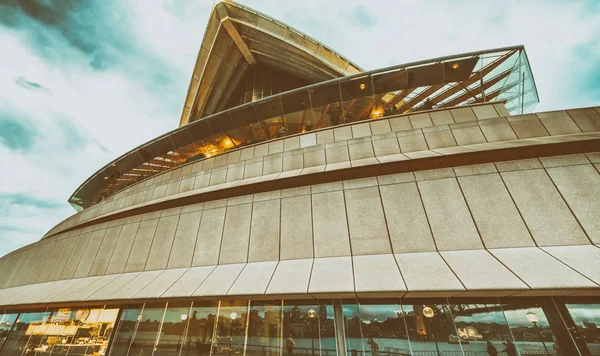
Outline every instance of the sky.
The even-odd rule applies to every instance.
[[[209,0],[0,0],[0,256],[38,240],[53,226],[75,212],[67,201],[74,190],[99,168],[130,149],[163,133],[177,127],[193,67],[213,3]],[[538,111],[600,105],[600,1],[516,0],[499,1],[469,0],[441,1],[312,0],[292,1],[270,0],[242,0],[241,3],[280,20],[320,41],[368,70],[439,56],[523,44],[527,51],[541,100]]]

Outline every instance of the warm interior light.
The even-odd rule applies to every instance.
[[[432,308],[427,306],[428,307],[423,308],[423,315],[428,318],[432,318],[434,316],[434,312]]]
[[[308,318],[311,318],[312,319],[316,317],[316,311],[312,308],[308,310],[307,314]]]
[[[222,143],[224,147],[231,147],[233,144],[231,140],[232,139],[227,138],[225,139],[224,139]]]
[[[181,314],[181,320],[183,321],[187,320],[188,316],[187,314]]]
[[[359,86],[360,90],[364,90],[366,87],[367,86],[363,83],[362,82]]]
[[[459,67],[459,63],[456,63],[452,64],[452,69],[458,69]]]
[[[115,167],[117,165],[114,163],[110,166]]]
[[[230,315],[230,319],[233,320],[237,319],[238,315],[236,312],[232,312]]]
[[[106,180],[110,177],[107,176],[105,176],[104,179]]]
[[[383,108],[379,107],[376,107],[371,111],[370,118],[378,118],[383,116],[384,115],[384,111]]]

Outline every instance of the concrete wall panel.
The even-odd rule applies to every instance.
[[[122,226],[115,226],[107,229],[95,259],[90,269],[89,276],[95,276],[104,275],[107,269],[115,247],[119,238],[122,228]]]
[[[309,258],[313,258],[313,231],[311,211],[311,195],[301,195],[296,197],[283,198],[281,201],[281,237],[280,260]]]
[[[484,243],[487,248],[518,247],[535,246],[534,242],[509,194],[502,180],[498,174],[486,174],[460,177],[458,180]]]
[[[152,244],[145,267],[145,270],[154,270],[167,268],[168,261],[179,219],[178,215],[175,216],[161,217],[158,223]]]
[[[131,223],[125,224],[121,230],[120,234],[106,271],[107,274],[122,273],[124,270],[140,224],[139,222],[135,222]]]
[[[154,219],[141,222],[137,231],[135,239],[125,267],[125,272],[132,272],[143,271],[147,261],[149,252],[151,247],[158,224],[158,219]]]
[[[312,195],[313,221],[315,257],[350,256],[350,247],[344,197],[342,190]]]
[[[394,253],[418,252],[435,251],[435,245],[416,184],[412,183],[406,183],[380,186],[381,194],[385,212],[388,227]]]
[[[464,199],[456,179],[452,178],[445,178],[436,180],[422,181],[418,182],[418,185],[437,246],[440,251],[447,250],[476,249],[484,248]]]
[[[346,190],[345,197],[352,251],[353,256],[361,255],[382,254],[392,252],[384,215],[378,186]]]
[[[508,188],[535,240],[539,246],[547,246],[573,244],[585,244],[589,241],[552,182],[544,170],[536,170],[518,171],[502,173],[503,178]]]
[[[548,173],[587,234],[588,237],[596,244],[600,244],[600,175],[592,165],[581,165],[577,166],[547,168]]]
[[[241,204],[243,205],[229,206],[227,209],[223,231],[223,238],[221,244],[221,251],[219,257],[219,264],[247,262],[248,256],[249,239],[252,208],[252,204]]]
[[[216,265],[218,261],[225,218],[226,208],[218,208],[214,209],[204,210],[201,221],[192,264],[194,266],[201,266]]]
[[[252,209],[252,218],[250,239],[248,255],[248,262],[274,261],[278,260],[280,248],[279,244],[280,238],[280,199],[275,199],[266,201],[254,202]]]
[[[196,241],[198,236],[199,228],[202,215],[202,211],[198,211],[194,212],[186,213],[180,215],[178,224],[168,262],[168,268],[173,268],[190,267],[192,264]]]
[[[89,241],[83,254],[82,254],[80,262],[75,272],[74,277],[79,278],[88,276],[93,263],[97,255],[107,229],[101,229],[103,230],[94,231],[90,237]]]

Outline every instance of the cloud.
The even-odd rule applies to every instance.
[[[37,90],[43,90],[48,91],[49,89],[38,83],[32,82],[27,80],[23,77],[20,76],[16,78],[15,83],[20,86],[26,89]]]
[[[0,145],[4,146],[10,150],[15,151],[28,151],[32,149],[37,135],[37,131],[31,119],[26,115],[15,112],[6,107],[0,106]]]
[[[376,22],[376,18],[372,15],[367,7],[361,6],[357,6],[352,10],[350,18],[351,22],[349,23],[356,25],[361,28],[371,28]]]

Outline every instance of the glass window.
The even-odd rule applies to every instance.
[[[127,356],[131,342],[135,334],[138,322],[141,317],[142,307],[140,304],[135,306],[128,306],[122,311],[115,336],[110,347],[110,356]]]
[[[45,331],[42,324],[45,323],[51,314],[48,310],[41,312],[37,312],[21,313],[16,321],[12,331],[6,340],[2,352],[2,356],[8,355],[13,356],[21,355],[30,353],[33,354],[38,346]]]
[[[506,343],[512,339],[508,325],[503,313],[501,305],[497,304],[454,304],[450,305],[458,337],[466,354],[480,355],[496,355],[506,349]]]
[[[600,355],[600,304],[566,304],[566,307],[576,330],[570,329],[573,336],[583,342],[587,348],[590,355]],[[583,346],[578,342],[580,348]]]
[[[216,331],[213,336],[212,349],[212,355],[225,355],[229,356],[243,353],[245,341],[248,309],[248,301],[221,301],[218,313]]]
[[[160,330],[160,334],[155,347],[154,355],[163,356],[176,356],[180,354],[185,341],[185,332],[189,322],[189,316],[191,303],[185,303],[181,304],[169,304],[164,315],[165,315]]]
[[[217,302],[194,302],[189,317],[189,323],[184,345],[182,355],[206,356],[210,354],[211,348],[211,341],[213,338],[213,332],[215,328],[215,323],[217,312]]]
[[[346,324],[347,344],[347,354],[353,356],[361,354],[372,356],[378,356],[379,354],[390,355],[410,355],[411,353],[406,326],[405,314],[399,304],[391,302],[388,304],[383,304],[381,300],[377,303],[366,301],[361,301],[360,304],[344,304],[344,319]]]
[[[139,356],[152,355],[156,347],[157,338],[160,330],[165,311],[165,304],[151,305],[146,304],[143,309],[131,344],[129,354]]]
[[[337,354],[337,348],[335,336],[335,326],[333,310],[333,305],[322,301],[314,302],[291,301],[284,301],[283,320],[283,356],[306,355],[310,355],[333,356]]]
[[[535,354],[538,355],[554,355],[558,353],[559,349],[555,342],[555,338],[545,313],[541,306],[530,304],[511,303],[503,305],[504,313],[514,339],[516,348],[521,355]],[[506,351],[509,356],[512,352],[513,346],[511,342],[507,342]]]
[[[118,309],[107,309],[97,308],[93,309],[82,307],[78,308],[61,308],[54,311],[51,318],[39,327],[39,331],[44,333],[36,350],[36,355],[52,354],[87,355],[92,354],[105,355],[118,313]]]
[[[271,356],[280,355],[281,351],[281,331],[282,305],[282,301],[251,301],[250,307],[248,333],[246,348],[246,355],[253,356]]]
[[[0,351],[1,351],[4,343],[8,337],[9,334],[19,314],[15,313],[11,314],[7,313],[7,314],[0,315]]]
[[[447,305],[441,304],[415,304],[411,305],[407,304],[403,300],[402,309],[405,317],[410,344],[413,354],[435,355],[440,354],[447,355],[461,354],[461,344],[452,320],[452,315]]]

